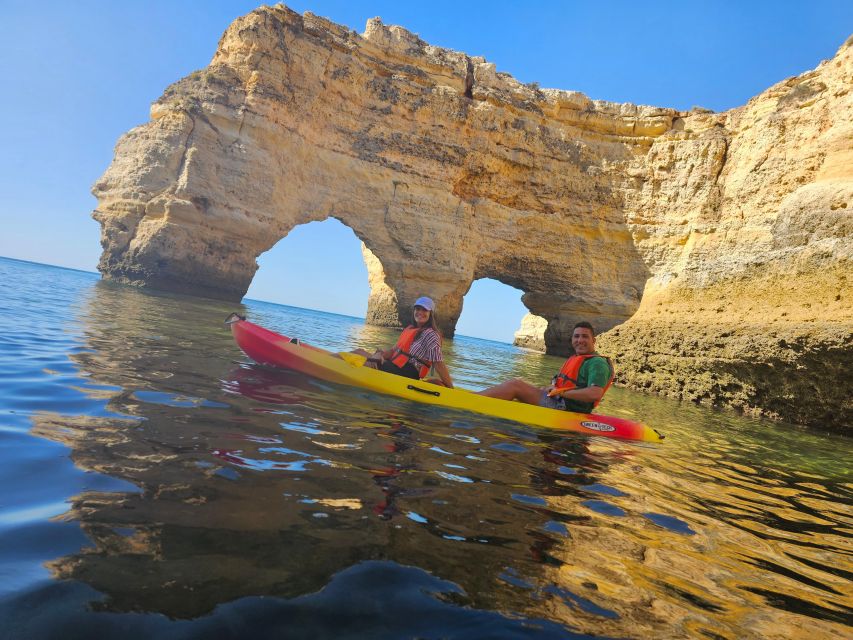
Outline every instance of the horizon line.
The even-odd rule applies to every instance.
[[[298,306],[298,305],[259,299],[244,296],[239,303],[242,304],[245,300],[278,306],[304,310],[359,320],[364,322],[367,318],[337,312]],[[0,256],[0,259],[7,260],[40,266],[44,266],[82,273],[94,275],[102,277],[101,273],[97,271],[91,271],[54,264],[38,262],[30,260],[8,256]],[[455,336],[480,340],[513,346],[517,346],[512,342],[506,342],[494,339],[457,333]],[[143,288],[134,287],[138,289],[145,290]],[[200,296],[192,296],[207,299]],[[151,291],[158,291],[152,288]]]

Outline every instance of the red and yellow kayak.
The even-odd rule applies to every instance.
[[[335,354],[274,332],[252,323],[233,313],[226,322],[230,325],[235,340],[244,353],[258,363],[295,370],[329,382],[354,386],[419,402],[482,414],[534,426],[607,437],[654,442],[659,442],[663,437],[655,430],[642,423],[621,418],[594,414],[583,414],[545,408],[518,402],[484,397],[463,389],[452,389],[426,382],[409,379],[362,366],[364,359],[350,354]]]

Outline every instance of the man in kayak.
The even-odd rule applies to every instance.
[[[589,322],[581,321],[573,327],[572,342],[575,354],[570,356],[548,387],[538,387],[517,378],[478,392],[480,395],[507,400],[518,400],[529,404],[581,413],[590,413],[598,404],[612,383],[614,370],[610,359],[595,352],[595,336],[593,327]]]
[[[366,366],[378,369],[385,372],[414,379],[423,379],[433,367],[441,380],[429,379],[430,382],[452,388],[452,379],[444,362],[441,349],[442,338],[435,319],[435,303],[428,297],[420,297],[415,302],[413,308],[413,324],[404,329],[394,348],[383,350],[377,350],[372,356],[362,349],[354,352],[367,357]]]

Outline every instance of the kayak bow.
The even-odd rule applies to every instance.
[[[295,370],[329,382],[359,387],[419,402],[482,414],[538,427],[623,439],[659,442],[663,436],[645,424],[622,418],[593,414],[584,414],[546,408],[519,402],[485,397],[463,389],[452,389],[383,372],[363,366],[363,358],[343,358],[319,348],[274,332],[252,323],[233,313],[227,320],[238,347],[257,363]]]

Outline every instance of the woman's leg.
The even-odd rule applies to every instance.
[[[357,355],[362,356],[367,359],[363,366],[374,369],[378,369],[380,364],[382,363],[382,350],[377,350],[371,354],[372,353],[360,348],[348,352]],[[340,357],[336,353],[336,357]]]
[[[518,400],[529,404],[538,405],[542,395],[542,389],[527,382],[521,379],[516,378],[478,392],[477,393],[484,396],[507,400]]]

